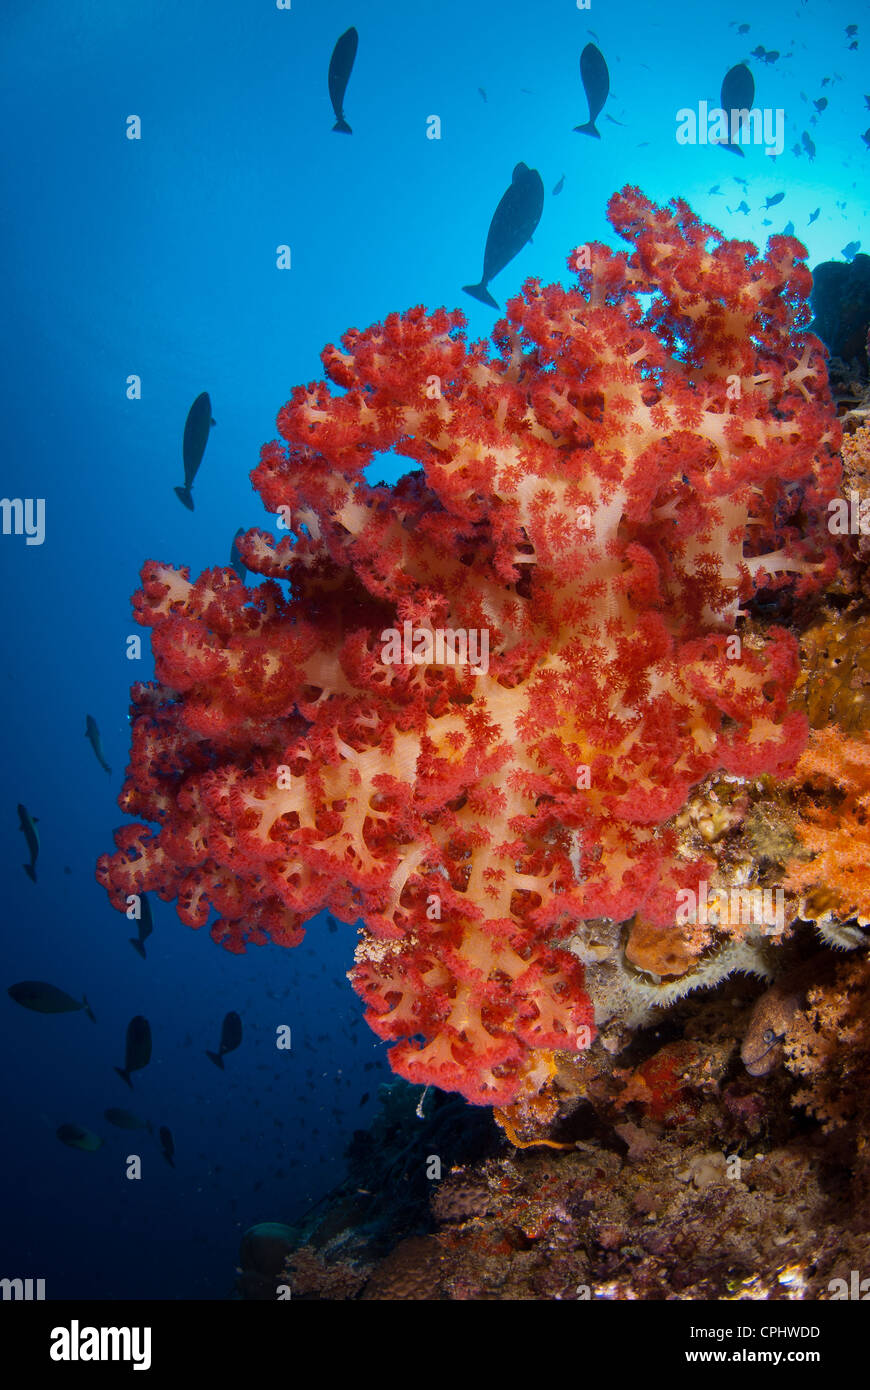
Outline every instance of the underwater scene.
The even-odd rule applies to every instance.
[[[3,565],[3,1115],[0,1301],[569,1301],[738,1305],[870,1300],[870,13],[852,0],[660,7],[629,0],[445,0],[436,7],[337,0],[67,0],[50,6],[7,0],[0,15],[5,350],[0,558]]]

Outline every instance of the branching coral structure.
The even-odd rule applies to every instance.
[[[761,587],[806,592],[831,575],[825,509],[838,484],[838,438],[820,342],[807,333],[809,276],[798,241],[774,236],[765,256],[704,226],[682,201],[658,208],[631,187],[612,197],[608,215],[628,251],[592,244],[572,253],[573,287],[527,283],[487,342],[467,343],[461,314],[415,308],[325,349],[327,381],[295,389],[251,478],[267,508],[292,528],[280,542],[256,529],[237,543],[246,566],[267,582],[246,589],[230,569],[212,569],[192,583],[187,572],[149,561],[134,613],[151,630],[157,682],[133,687],[132,759],[119,805],[139,822],[116,833],[117,852],[99,860],[98,877],[119,909],[130,894],[153,889],[192,927],[218,913],[211,935],[231,951],[269,940],[292,946],[320,908],[363,925],[352,980],[400,1075],[501,1107],[536,1091],[553,1072],[552,1051],[581,1051],[593,1036],[582,962],[564,946],[592,918],[673,927],[676,890],[696,884],[706,865],[676,857],[670,820],[709,773],[789,775],[806,740],[806,718],[786,708],[798,667],[795,638],[774,626],[753,646],[735,640],[742,605]],[[393,487],[368,483],[365,469],[390,450],[416,466]]]

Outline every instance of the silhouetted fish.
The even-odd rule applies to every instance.
[[[575,133],[584,133],[600,140],[600,135],[595,126],[595,121],[606,101],[609,93],[609,74],[607,64],[600,50],[593,44],[587,44],[583,49],[580,60],[581,78],[589,109],[589,120],[584,124],[574,128]]]
[[[328,86],[330,98],[336,118],[336,123],[332,128],[334,132],[353,133],[344,116],[343,105],[345,94],[356,56],[358,44],[358,31],[352,26],[341,35],[335,45],[330,61],[328,73]]]
[[[801,138],[803,146],[811,160],[815,157],[816,151],[816,147],[808,133],[809,132],[804,131]]]
[[[19,1005],[32,1011],[48,1014],[56,1014],[84,1010],[92,1022],[97,1022],[85,995],[80,1002],[62,990],[46,982],[29,980],[20,982],[9,987],[6,992]]]
[[[104,1110],[104,1117],[109,1123],[118,1128],[132,1131],[145,1129],[152,1133],[152,1126],[150,1122],[144,1121],[131,1112],[121,1108],[112,1107]]]
[[[38,821],[38,817],[32,817],[23,804],[19,803],[17,807],[20,821],[20,828],[24,833],[27,847],[30,854],[30,863],[22,866],[32,881],[36,884],[36,863],[40,847],[38,833],[35,828]]]
[[[159,1127],[159,1135],[162,1155],[170,1166],[174,1168],[174,1156],[175,1150],[173,1137],[170,1130],[165,1126]]]
[[[842,248],[841,255],[848,260],[853,259],[860,249],[861,245],[861,241],[852,241]]]
[[[242,1021],[237,1012],[229,1011],[223,1021],[219,1049],[217,1053],[206,1050],[206,1054],[220,1069],[224,1069],[223,1056],[228,1053],[238,1048],[242,1040]]]
[[[485,247],[482,279],[478,285],[463,287],[464,291],[481,302],[495,308],[500,307],[488,290],[489,282],[508,265],[531,238],[539,223],[543,207],[544,191],[541,175],[521,162],[514,168],[511,184],[501,199],[492,218]]]
[[[95,720],[89,713],[86,717],[86,728],[85,735],[90,742],[97,759],[106,772],[111,775],[112,770],[106,761],[103,752],[99,730]]]
[[[755,83],[749,68],[741,62],[728,70],[722,82],[720,98],[720,106],[727,113],[729,122],[729,140],[716,142],[724,149],[743,157],[743,151],[739,144],[731,143],[731,112],[752,109],[755,92]]]
[[[152,1039],[150,1025],[143,1016],[134,1016],[127,1027],[126,1040],[125,1063],[124,1068],[113,1068],[132,1090],[133,1089],[130,1073],[144,1068],[150,1062],[152,1050]]]
[[[808,219],[808,223],[811,224],[816,221],[820,214],[820,208],[818,208],[811,213]]]
[[[560,194],[564,186],[565,178],[564,173],[552,190],[552,196],[556,196]]]
[[[191,488],[201,463],[209,435],[210,428],[216,423],[212,417],[210,398],[208,392],[202,392],[196,399],[191,406],[185,423],[182,448],[184,469],[184,486],[173,489],[181,502],[190,510],[194,510]]]
[[[103,1140],[92,1132],[72,1123],[67,1123],[61,1125],[56,1131],[56,1137],[67,1146],[89,1152],[94,1152],[102,1146]]]
[[[237,547],[238,538],[245,533],[244,528],[240,527],[235,534],[232,544],[230,554],[229,563],[242,583],[246,582],[247,568],[242,560]]]
[[[813,104],[817,112],[822,113],[826,108],[828,104],[828,99],[824,97],[814,101]]]
[[[785,195],[784,191],[772,196],[768,196],[765,201],[764,210],[767,210],[772,207],[777,205],[784,200]]]
[[[134,938],[129,938],[129,942],[142,958],[146,960],[145,942],[153,931],[153,923],[150,903],[145,892],[139,895],[140,901],[140,916],[138,920],[138,936]]]

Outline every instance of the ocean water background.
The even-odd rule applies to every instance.
[[[46,499],[45,544],[0,536],[3,606],[2,718],[4,802],[0,817],[4,894],[0,1023],[4,1066],[0,1277],[45,1277],[48,1298],[225,1298],[231,1290],[240,1234],[258,1220],[291,1220],[342,1177],[344,1148],[354,1129],[371,1122],[388,1065],[344,976],[352,961],[354,929],[317,918],[296,951],[267,947],[233,957],[179,922],[173,906],[151,899],[156,926],[143,963],[127,942],[133,931],[94,882],[94,860],[110,846],[128,748],[128,686],[153,674],[146,634],[131,621],[129,599],[147,557],[201,569],[226,562],[236,528],[270,524],[247,478],[293,385],[319,377],[322,345],[414,304],[464,309],[472,338],[488,333],[497,315],[461,292],[479,279],[488,222],[518,160],[540,170],[548,196],[535,238],[490,287],[502,306],[528,276],[566,280],[566,255],[581,241],[616,242],[604,213],[610,193],[630,182],[658,201],[679,195],[712,225],[757,245],[792,222],[814,265],[869,237],[869,16],[856,3],[674,6],[560,0],[446,0],[434,8],[377,0],[363,6],[319,0],[180,0],[129,7],[107,0],[46,5],[5,0],[0,18],[2,312],[7,346],[2,377],[2,496]],[[717,100],[724,71],[746,59],[756,80],[756,106],[785,110],[785,152],[774,160],[750,145],[742,159],[714,147],[676,144],[676,111]],[[195,513],[176,500],[186,410],[200,390],[209,390],[216,422],[194,490]],[[28,1014],[5,996],[8,984],[33,977],[88,996],[98,1018]],[[578,57],[591,38],[607,57],[612,82],[598,141],[572,133],[587,117]],[[335,135],[325,76],[335,39],[353,23],[361,36],[344,108],[354,135]],[[128,1018],[140,1012],[151,1020],[155,1056],[131,1094],[117,1076]],[[150,1136],[113,1130],[102,1118],[106,1106],[125,1106],[173,1131],[178,1157],[171,1171]],[[246,1037],[221,1074],[205,1057],[229,1008],[241,1012]],[[35,886],[26,875],[16,802],[38,815],[41,845]],[[64,1148],[53,1131],[68,1120],[98,1131],[106,1143],[95,1155]],[[103,772],[84,737],[86,713],[96,717],[113,775]],[[293,1051],[275,1052],[275,1027],[292,1026]],[[126,1180],[125,1157],[142,1154],[143,1180]],[[144,659],[126,660],[126,638],[141,632]],[[816,145],[815,159],[791,151],[806,130]],[[128,115],[142,118],[142,140],[126,139]],[[405,469],[388,459],[375,472],[389,482]],[[277,247],[291,246],[292,270],[276,269]],[[141,376],[142,400],[127,400],[126,379]],[[781,55],[771,63],[749,56],[759,44]],[[441,117],[441,140],[426,138],[429,116]],[[829,101],[813,125],[815,99]]]

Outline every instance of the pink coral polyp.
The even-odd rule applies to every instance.
[[[580,963],[563,945],[585,917],[673,924],[676,889],[697,884],[698,866],[677,859],[666,823],[710,771],[790,773],[805,741],[805,720],[785,710],[798,665],[794,638],[774,627],[762,647],[733,644],[740,608],[759,587],[808,589],[830,574],[823,516],[839,479],[837,424],[828,398],[822,346],[806,333],[808,278],[798,241],[776,236],[762,259],[749,244],[726,241],[678,202],[660,209],[628,188],[611,200],[610,219],[631,249],[586,248],[574,288],[528,282],[493,332],[494,348],[464,340],[462,314],[414,308],[324,350],[325,382],[295,389],[252,478],[269,511],[291,517],[293,533],[279,542],[256,530],[238,542],[246,566],[269,581],[246,590],[229,568],[208,571],[192,584],[186,571],[148,562],[135,603],[137,621],[152,628],[157,683],[133,688],[133,754],[120,806],[157,828],[126,827],[97,868],[116,908],[133,892],[153,889],[195,927],[218,911],[212,935],[231,951],[269,940],[296,945],[306,920],[323,908],[363,925],[352,980],[400,1075],[502,1106],[542,1084],[549,1052],[587,1047],[594,1030]],[[450,661],[431,639],[434,660],[384,660],[388,642],[409,623],[412,634],[486,635],[487,662]],[[388,449],[417,465],[393,487],[366,482],[365,467]]]

